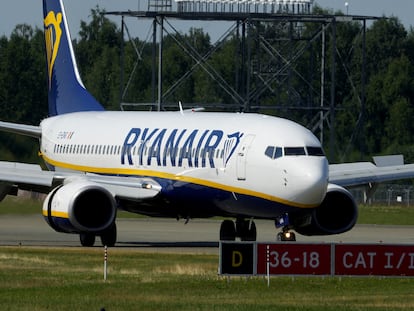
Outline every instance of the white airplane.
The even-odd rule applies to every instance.
[[[118,209],[152,216],[190,219],[201,217],[223,216],[237,220],[223,220],[220,231],[220,240],[256,240],[256,227],[253,219],[271,219],[282,229],[278,236],[279,240],[296,240],[292,229],[303,235],[323,235],[338,234],[349,230],[356,224],[358,209],[352,195],[343,187],[414,177],[414,167],[410,165],[379,167],[369,163],[345,164],[329,166],[319,141],[309,130],[291,121],[266,115],[242,113],[216,113],[183,111],[171,112],[117,112],[105,111],[83,86],[76,64],[62,0],[43,0],[46,49],[47,53],[49,117],[36,126],[0,122],[1,130],[32,136],[40,140],[40,155],[50,170],[44,171],[38,165],[6,162],[0,162],[0,199],[21,189],[34,190],[48,194],[43,205],[43,214],[50,227],[59,232],[79,234],[82,246],[93,246],[98,235],[104,245],[111,246],[116,243],[116,214]]]

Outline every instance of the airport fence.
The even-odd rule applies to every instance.
[[[391,206],[392,205],[410,206],[414,206],[414,186],[406,184],[380,184],[377,188],[372,194],[368,194],[367,188],[362,187],[358,188],[354,188],[350,190],[356,200],[357,204],[374,204]]]

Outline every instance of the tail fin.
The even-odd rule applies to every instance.
[[[62,0],[43,0],[44,22],[45,41],[46,47],[47,67],[49,112],[50,116],[79,111],[100,111],[105,109],[96,100],[85,88],[81,80],[78,70],[74,54],[65,12]]]

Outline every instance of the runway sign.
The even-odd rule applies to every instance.
[[[331,271],[331,244],[295,244],[257,244],[257,275],[264,275],[268,274],[267,268],[271,275],[329,275]]]
[[[358,245],[337,244],[335,247],[335,275],[369,275],[392,276],[414,276],[414,246],[410,245]]]
[[[254,266],[254,251],[255,243],[220,243],[220,274],[237,275],[255,275]]]
[[[414,245],[367,244],[305,244],[292,242],[278,243],[263,243],[251,242],[247,243],[227,242],[220,242],[220,275],[282,275],[357,276],[414,276]]]

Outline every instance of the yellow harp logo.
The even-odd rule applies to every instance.
[[[44,20],[45,32],[46,51],[48,71],[49,89],[51,86],[52,73],[55,61],[57,56],[61,38],[62,34],[61,24],[62,22],[62,13],[55,14],[52,10],[47,15]]]

